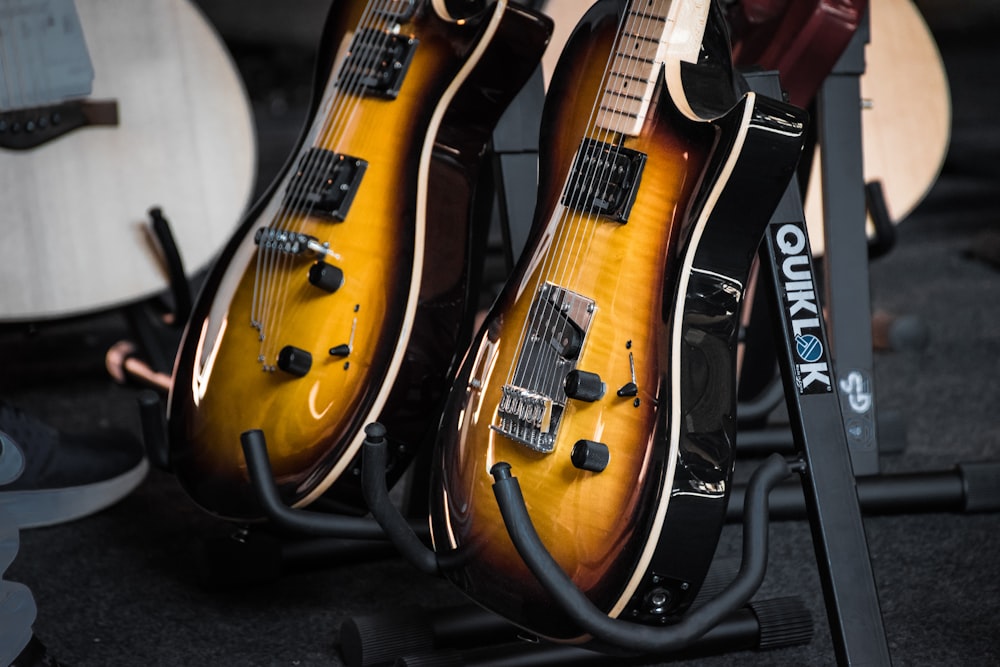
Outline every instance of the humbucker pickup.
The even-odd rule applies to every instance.
[[[545,283],[539,290],[529,310],[528,322],[511,382],[504,385],[495,423],[490,426],[493,430],[531,449],[544,453],[553,451],[558,430],[567,400],[565,386],[567,374],[574,370],[596,308],[595,301],[550,283]]]
[[[620,223],[626,223],[633,205],[647,156],[643,153],[585,137],[581,143],[573,163],[568,183],[561,203],[584,213],[596,213]]]
[[[295,208],[309,215],[313,215],[336,221],[344,220],[367,167],[367,161],[354,157],[315,147],[309,149],[301,158],[297,169],[290,179],[285,196],[284,204]]]
[[[357,32],[352,40],[349,53],[343,64],[338,76],[337,85],[343,92],[371,95],[392,99],[397,96],[418,43],[412,36],[395,34],[383,30],[365,29]]]

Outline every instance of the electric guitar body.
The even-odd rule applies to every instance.
[[[542,120],[539,194],[531,238],[523,256],[473,342],[446,405],[432,466],[431,533],[447,576],[470,597],[534,634],[569,643],[588,640],[536,581],[511,544],[493,495],[490,470],[498,461],[510,464],[542,542],[580,589],[611,616],[659,625],[684,610],[694,597],[709,566],[722,525],[732,469],[735,420],[735,354],[739,310],[750,264],[765,226],[793,172],[801,150],[806,115],[795,107],[737,90],[729,62],[729,42],[720,12],[706,3],[605,1],[590,9],[567,42],[552,79]]]
[[[470,224],[481,158],[496,120],[536,66],[551,31],[550,20],[500,1],[465,17],[451,16],[441,0],[422,2],[377,0],[334,2],[325,30],[317,76],[318,101],[299,147],[272,188],[242,224],[206,281],[177,355],[168,409],[171,466],[189,495],[208,512],[237,521],[263,518],[250,486],[239,435],[250,428],[265,431],[274,475],[284,502],[303,507],[334,486],[347,504],[363,505],[348,473],[363,439],[362,426],[378,418],[396,439],[397,474],[423,438],[433,434],[435,417],[457,366],[456,352],[467,344],[475,297],[474,250],[481,233]]]

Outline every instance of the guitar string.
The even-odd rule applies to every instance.
[[[560,286],[566,282],[558,278],[558,269],[562,263],[568,224],[571,230],[576,226],[571,222],[575,210],[585,217],[588,213],[582,203],[586,201],[586,193],[591,187],[596,176],[593,172],[591,157],[595,154],[594,146],[586,147],[581,143],[571,164],[569,173],[564,181],[562,194],[559,199],[562,206],[553,227],[550,249],[539,271],[534,293],[539,300],[539,306],[526,321],[521,336],[522,345],[527,331],[541,332],[543,337],[558,319],[557,308],[547,299],[541,300],[539,289],[548,281]],[[524,361],[515,364],[510,376],[518,386],[525,384],[530,388],[537,387],[544,372],[543,356],[549,354],[547,345],[543,338],[542,344],[529,349]],[[599,92],[594,100],[584,132],[584,138],[593,135],[603,93]],[[614,43],[602,77],[600,90],[606,87],[616,50]],[[528,368],[528,378],[515,377],[512,373],[522,368]],[[620,16],[616,34],[621,34],[627,13]],[[575,191],[570,186],[575,180],[578,185]],[[582,169],[580,173],[573,172],[577,168]]]
[[[554,247],[548,259],[555,258],[555,263],[546,262],[540,274],[552,278],[555,283],[563,283],[575,273],[577,277],[588,247],[596,233],[600,215],[592,201],[602,186],[606,195],[608,170],[601,167],[602,162],[614,164],[619,146],[611,144],[607,161],[600,158],[605,146],[598,144],[580,148],[575,162],[580,172],[571,174],[564,186],[565,207],[561,211],[561,218],[553,242],[553,246],[563,245],[558,250]],[[635,17],[630,8],[620,19],[613,46],[602,77],[600,91],[592,107],[585,136],[601,140],[615,133],[601,125],[613,126],[615,114],[626,115],[625,98],[612,89],[611,83],[615,74],[634,75],[638,72],[638,60],[630,55],[623,46],[628,32],[637,32]],[[560,318],[555,308],[541,308],[544,315],[543,331],[548,331]],[[530,327],[534,331],[538,331],[537,312]],[[578,184],[574,192],[570,190],[570,182],[575,179]],[[577,218],[566,225],[566,218]],[[541,368],[541,364],[531,363],[536,368]],[[537,373],[532,373],[533,379],[537,381]]]
[[[581,144],[563,184],[563,190],[559,200],[563,205],[554,224],[550,249],[540,270],[533,293],[539,300],[539,307],[527,318],[520,337],[522,347],[527,331],[541,332],[544,338],[560,320],[559,310],[546,299],[540,300],[539,290],[546,281],[560,286],[566,282],[559,279],[559,273],[567,254],[567,238],[574,239],[583,226],[594,221],[593,208],[588,201],[587,192],[591,190],[599,170],[593,165],[596,161],[587,159],[599,154],[599,148],[592,146],[585,148]],[[519,387],[523,378],[514,376],[519,369],[527,367],[528,371],[527,383],[529,388],[538,386],[544,369],[543,357],[552,355],[543,337],[542,343],[533,349],[529,348],[524,362],[516,362],[508,375],[508,384],[512,378]],[[619,19],[614,42],[602,76],[598,93],[591,108],[584,134],[585,138],[595,134],[601,102],[608,84],[610,71],[614,62],[618,41],[629,16],[627,11]],[[577,165],[583,170],[580,174],[573,173]],[[579,184],[574,193],[571,184],[575,181]]]
[[[598,197],[610,204],[611,179],[626,138],[626,133],[610,129],[633,116],[629,111],[629,99],[619,87],[613,85],[616,77],[623,77],[622,81],[641,79],[648,80],[657,64],[646,62],[629,47],[636,35],[657,34],[650,28],[656,21],[637,8],[631,6],[626,14],[627,18],[616,35],[616,41],[609,70],[601,92],[601,103],[596,112],[596,128],[592,135],[601,142],[591,150],[592,167],[588,183],[582,194],[587,204],[573,228],[573,232],[560,256],[559,277],[570,284],[579,284],[582,270],[589,270],[587,259],[597,233],[609,224],[619,227],[620,223],[607,223],[594,199]],[[659,31],[660,40],[664,34]]]
[[[363,76],[367,66],[376,59],[378,51],[374,39],[367,39],[383,31],[368,30],[374,23],[368,24],[369,16],[380,14],[375,5],[369,4],[360,20],[351,45],[351,54],[361,53],[366,59],[356,62],[353,76],[348,79],[343,89],[339,80],[343,75],[343,67],[349,60],[345,58],[339,71],[335,73],[336,90],[345,94],[341,97],[334,93],[328,105],[330,110],[324,117],[324,126],[320,128],[311,147],[320,147],[321,151],[307,152],[298,170],[302,175],[290,193],[291,197],[279,229],[292,235],[302,233],[307,226],[313,224],[310,219],[315,211],[316,204],[311,202],[306,207],[302,207],[302,195],[309,194],[310,184],[325,177],[328,154],[323,152],[322,146],[335,145],[342,140],[347,117],[358,107],[358,98],[364,94]],[[292,299],[288,296],[288,283],[301,276],[294,269],[299,266],[299,259],[288,253],[276,252],[274,256],[278,269],[274,273],[277,284],[271,292],[277,297],[277,305],[270,308],[275,321],[275,330],[279,329]],[[266,351],[265,356],[275,356],[278,343],[276,335]]]
[[[643,66],[641,58],[632,55],[624,45],[629,41],[628,34],[647,35],[649,26],[655,19],[645,17],[646,26],[641,26],[644,16],[630,7],[621,17],[612,50],[601,81],[600,91],[592,109],[585,136],[595,139],[595,143],[585,148],[581,146],[576,161],[587,166],[578,174],[571,173],[565,184],[567,200],[553,243],[562,246],[551,254],[558,259],[555,264],[544,267],[542,274],[549,277],[557,284],[574,283],[585,266],[586,255],[602,221],[599,209],[594,200],[601,194],[606,201],[609,187],[608,181],[624,140],[623,134],[606,128],[614,126],[616,117],[629,117],[627,98],[611,86],[615,75],[636,78],[644,68],[652,68],[656,65]],[[538,331],[538,316],[542,315],[544,322],[542,331],[551,331],[562,319],[557,308],[544,305],[532,319],[531,330]],[[532,371],[532,384],[536,384],[543,367],[530,353],[528,364],[538,370]],[[574,192],[569,191],[569,184],[574,178],[578,184]],[[601,157],[606,147],[608,151],[606,158]],[[569,217],[576,218],[564,224]],[[610,137],[616,140],[605,143]],[[544,345],[539,348],[548,352]]]
[[[368,86],[364,79],[366,72],[375,70],[384,46],[393,39],[385,27],[389,6],[393,0],[388,0],[378,4],[368,4],[355,32],[351,47],[353,69],[342,82],[338,80],[345,75],[342,68],[338,74],[337,90],[344,94],[338,97],[335,93],[329,105],[330,110],[325,119],[325,126],[319,132],[314,146],[335,146],[342,141],[350,119],[360,107],[360,98],[364,96]],[[303,191],[308,192],[310,182],[325,179],[329,154],[322,152],[314,152],[306,157],[300,182]],[[278,256],[278,262],[281,266],[279,287],[275,293],[282,295],[287,293],[287,284],[295,277],[292,268],[298,265],[296,258],[286,253]],[[316,204],[312,203],[303,211],[299,202],[299,215],[295,215],[295,211],[287,218],[294,223],[298,221],[298,227],[287,227],[293,233],[301,233],[306,225],[311,224],[309,219],[314,213]],[[280,326],[291,299],[286,298],[279,301],[275,315],[276,328]],[[277,342],[273,342],[269,352],[274,355]],[[349,61],[345,58],[341,68]]]
[[[610,179],[616,163],[624,147],[625,133],[609,130],[608,126],[614,126],[617,118],[629,118],[633,115],[628,110],[628,97],[623,91],[611,89],[610,85],[605,85],[602,96],[605,103],[597,110],[599,131],[594,132],[600,140],[613,139],[596,147],[592,153],[594,164],[591,175],[592,179],[587,191],[603,193],[604,202],[609,202]],[[655,70],[655,63],[646,65],[640,56],[632,54],[627,44],[631,42],[629,35],[644,35],[650,32],[647,27],[654,21],[641,14],[633,14],[630,10],[629,18],[618,35],[610,73],[606,84],[610,84],[616,75],[627,77],[648,79],[650,69]],[[562,258],[566,260],[565,269],[560,265],[560,273],[570,282],[578,282],[587,253],[600,226],[600,213],[597,206],[592,205],[586,212],[581,224],[577,224],[574,236]],[[601,153],[607,146],[607,159],[601,159]]]
[[[644,82],[642,92],[646,93],[645,86],[651,77],[657,76],[658,68],[654,55],[654,63],[649,63],[641,55],[641,41],[651,35],[658,35],[657,44],[662,42],[664,30],[656,31],[656,5],[650,0],[647,4],[650,14],[637,10],[628,12],[629,18],[618,36],[615,59],[608,83],[617,75],[623,77],[622,82],[641,78]],[[614,166],[623,152],[626,137],[625,133],[607,130],[607,126],[614,126],[617,118],[631,119],[633,115],[629,110],[630,100],[629,93],[623,90],[606,86],[602,95],[610,105],[604,106],[598,111],[598,123],[602,131],[597,134],[601,139],[613,137],[608,143],[609,148],[606,160],[600,160],[599,152],[595,152],[595,167],[593,176],[599,183],[590,185],[593,192],[603,188],[604,201],[609,201],[610,180],[614,171]],[[579,228],[583,233],[574,241],[566,255],[567,265],[563,272],[571,283],[580,280],[580,273],[585,267],[585,258],[601,225],[599,219],[601,214],[593,207]],[[639,100],[639,110],[648,112],[648,106],[642,102],[643,95]],[[619,227],[625,223],[613,223]]]
[[[280,322],[279,310],[288,300],[282,298],[287,284],[289,260],[288,253],[281,250],[280,244],[276,241],[258,249],[259,264],[256,280],[263,282],[260,311],[260,335],[261,343],[259,356],[264,368],[268,369],[267,360],[274,352],[278,338],[277,334],[278,324],[271,325],[272,318]],[[291,166],[278,212],[267,229],[271,231],[274,239],[280,239],[283,234],[297,232],[292,223],[298,213],[304,218],[312,212],[312,206],[302,211],[301,198],[307,191],[307,184],[317,171],[319,160],[308,152],[309,148],[321,142],[311,139],[303,146],[308,146],[304,157],[298,163]],[[335,121],[336,114],[324,111],[326,128],[317,128],[316,134],[321,137]],[[334,93],[324,105],[335,110],[340,89],[339,81]],[[368,19],[372,5],[368,4],[359,22],[359,27],[363,27]],[[338,70],[330,75],[340,78],[342,70]]]
[[[316,162],[307,151],[299,158],[297,163],[292,166],[279,212],[271,226],[277,239],[297,231],[290,223],[298,212],[308,214],[308,210],[302,210],[303,195],[307,193],[307,180],[315,169]],[[272,316],[277,315],[273,299],[287,300],[280,298],[284,293],[282,277],[287,277],[288,254],[282,251],[280,247],[268,249],[268,294],[266,312]],[[310,150],[313,141],[311,137],[304,145],[306,151]],[[266,350],[273,351],[274,342]],[[328,117],[324,115],[324,120],[328,122]],[[269,356],[266,351],[263,356]]]
[[[384,0],[380,3],[369,3],[363,11],[350,48],[350,55],[343,58],[338,70],[332,74],[335,84],[333,93],[325,104],[323,125],[318,128],[309,146],[318,147],[335,144],[341,140],[349,116],[359,107],[358,98],[364,95],[367,85],[364,81],[365,74],[377,61],[381,48],[393,38],[378,22],[386,23],[393,15],[386,11],[394,0]],[[288,179],[287,192],[271,227],[277,235],[302,233],[314,212],[318,202],[310,202],[303,208],[303,198],[309,191],[309,184],[324,176],[330,162],[328,153],[307,151],[305,155],[290,171],[292,175],[299,173],[298,177]],[[262,329],[277,332],[290,299],[283,297],[298,259],[277,248],[269,248],[258,255],[268,257],[257,276],[264,275],[265,285],[261,299]],[[275,354],[278,336],[265,334],[260,355],[265,359]],[[350,56],[356,57],[349,72],[346,67]],[[390,18],[372,19],[384,15]]]

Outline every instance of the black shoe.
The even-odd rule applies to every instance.
[[[21,529],[57,524],[90,515],[120,500],[139,485],[148,471],[148,462],[137,438],[125,431],[111,431],[100,434],[65,434],[7,403],[0,402],[0,507],[13,517],[15,524]]]
[[[54,657],[50,655],[44,645],[36,637],[32,637],[24,649],[11,664],[10,667],[66,667],[63,663],[58,662]]]

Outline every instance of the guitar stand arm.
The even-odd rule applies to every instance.
[[[746,603],[759,587],[765,574],[768,548],[768,494],[772,488],[794,471],[801,471],[802,463],[790,464],[780,455],[775,454],[765,460],[752,475],[746,497],[743,534],[743,556],[738,575],[720,594],[683,617],[674,625],[666,627],[651,627],[611,618],[597,608],[562,569],[545,548],[533,526],[516,478],[511,475],[509,463],[496,463],[490,471],[495,480],[494,491],[505,525],[516,548],[528,567],[565,613],[584,630],[598,639],[618,647],[646,653],[664,653],[687,647],[734,611]]]
[[[402,515],[390,500],[385,478],[387,459],[386,429],[381,423],[372,423],[365,427],[366,438],[362,446],[362,491],[364,499],[373,515],[387,537],[406,559],[418,569],[427,574],[439,574],[440,570],[437,554],[419,538],[411,525]],[[429,531],[429,527],[425,526],[425,530]]]
[[[243,432],[240,438],[250,477],[256,496],[268,518],[279,526],[293,531],[320,537],[340,537],[344,538],[386,540],[387,536],[377,521],[364,517],[337,515],[291,508],[283,503],[274,481],[263,432],[257,428]],[[414,531],[414,539],[419,540]]]

